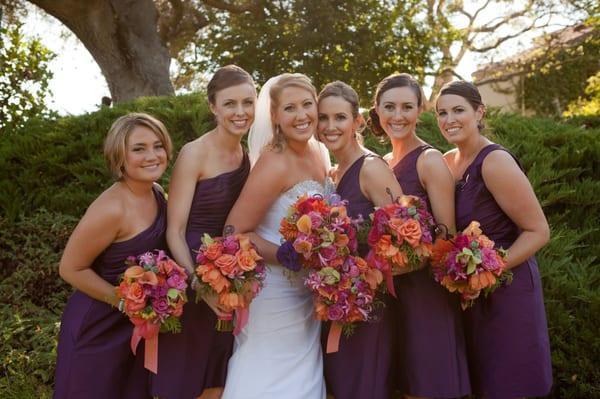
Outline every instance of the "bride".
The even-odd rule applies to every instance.
[[[233,228],[236,233],[248,233],[269,265],[263,289],[251,304],[248,323],[235,339],[234,353],[230,360],[223,399],[294,399],[324,399],[325,395],[320,337],[320,322],[315,319],[311,295],[297,276],[290,278],[276,260],[276,252],[280,243],[279,226],[289,207],[301,194],[323,193],[329,163],[328,152],[313,138],[318,122],[317,117],[316,90],[307,77],[301,74],[283,74],[269,80],[262,89],[257,102],[255,123],[249,134],[249,151],[253,168],[240,196],[228,217],[225,230]]]

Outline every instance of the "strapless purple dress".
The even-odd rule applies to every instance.
[[[199,397],[204,389],[224,386],[226,377],[227,365],[233,349],[233,336],[231,332],[218,332],[215,327],[217,320],[216,315],[204,301],[195,302],[196,293],[190,288],[188,292],[189,301],[184,307],[182,318],[182,332],[175,334],[162,334],[159,341],[159,352],[158,375],[152,375],[152,394],[163,399],[189,399]],[[201,242],[201,238],[204,233],[214,236],[221,236],[226,219],[241,191],[250,171],[249,158],[245,152],[242,164],[235,170],[197,182],[190,210],[186,231],[186,240],[194,261]]]
[[[473,391],[490,399],[502,399],[548,395],[552,385],[552,372],[548,332],[540,276],[536,260],[533,255],[527,261],[513,268],[513,283],[500,287],[486,298],[477,299],[473,307],[465,311],[465,331]],[[521,231],[502,210],[486,187],[481,172],[483,161],[490,152],[497,150],[508,151],[496,143],[483,148],[466,170],[457,185],[456,198],[456,211],[457,229],[462,230],[473,220],[480,222],[482,231],[499,247],[509,248],[519,235]]]
[[[387,399],[391,397],[394,387],[392,383],[393,371],[394,344],[395,326],[393,316],[395,303],[386,297],[386,304],[385,308],[378,310],[378,321],[367,323],[358,323],[354,333],[351,337],[347,338],[342,334],[338,352],[326,354],[326,345],[330,324],[323,322],[322,341],[324,361],[324,371],[328,393],[333,395],[337,399]],[[373,212],[374,204],[364,196],[360,188],[359,174],[366,157],[371,155],[363,155],[349,167],[341,179],[336,190],[342,198],[349,201],[347,208],[348,215],[355,218],[361,213],[365,219]],[[360,248],[361,255],[365,257],[367,248]]]
[[[149,372],[143,367],[144,341],[140,341],[135,357],[130,348],[133,325],[126,316],[108,304],[94,299],[78,290],[68,300],[62,318],[58,344],[54,399],[103,399],[107,398],[124,399],[150,398]],[[112,243],[93,262],[92,269],[101,277],[113,285],[117,285],[119,276],[126,270],[125,261],[127,257],[138,255],[151,250],[167,248],[165,237],[166,225],[166,202],[162,194],[154,187],[154,191],[158,204],[158,213],[152,225],[134,237],[125,241]]]
[[[451,398],[463,396],[471,393],[465,343],[460,306],[458,297],[450,293],[434,280],[428,267],[424,269],[394,277],[395,288],[398,300],[398,332],[397,339],[398,351],[397,382],[399,390],[404,394],[437,398]],[[420,182],[417,169],[417,160],[424,151],[434,147],[423,145],[408,153],[393,169],[395,175],[400,184],[404,194],[419,196],[431,210],[430,202],[426,191]]]

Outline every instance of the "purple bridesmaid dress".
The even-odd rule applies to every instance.
[[[149,373],[143,366],[144,342],[139,343],[135,357],[130,348],[133,325],[126,316],[108,304],[94,299],[79,291],[75,291],[68,301],[62,317],[58,344],[54,399],[103,399],[107,398],[124,399],[150,398]],[[119,276],[126,270],[125,261],[127,257],[156,249],[167,249],[165,235],[166,227],[166,202],[161,192],[153,188],[158,204],[158,213],[152,225],[134,237],[125,241],[111,243],[93,262],[92,269],[101,277],[113,285],[117,285]]]
[[[337,399],[387,399],[391,397],[394,387],[392,383],[393,372],[394,340],[394,329],[393,310],[394,302],[386,298],[386,306],[378,311],[378,321],[366,323],[359,323],[353,335],[347,339],[342,333],[338,352],[326,354],[325,350],[330,323],[323,323],[322,342],[324,357],[324,371],[328,393],[333,395]],[[359,178],[360,171],[366,157],[374,155],[368,154],[362,156],[352,164],[341,179],[336,191],[343,199],[349,201],[347,208],[348,215],[356,219],[360,213],[365,219],[373,211],[374,205],[361,193]],[[359,248],[361,255],[366,255],[366,250]]]
[[[487,297],[477,299],[473,307],[465,311],[465,330],[473,391],[490,399],[499,399],[548,395],[552,384],[552,374],[549,341],[540,277],[535,256],[513,268],[513,283],[499,288]],[[489,153],[496,150],[508,151],[496,143],[483,148],[465,171],[456,191],[456,217],[458,230],[464,229],[473,220],[478,221],[484,234],[494,241],[497,247],[509,248],[520,234],[520,230],[502,210],[486,187],[481,174],[482,163]]]
[[[395,288],[398,300],[398,309],[397,318],[398,328],[397,343],[398,347],[397,386],[403,394],[435,398],[453,398],[470,394],[470,386],[464,334],[458,297],[450,293],[433,279],[428,267],[420,270],[394,277]],[[417,160],[424,151],[432,147],[428,145],[422,145],[407,154],[393,169],[395,175],[400,184],[404,194],[418,196],[426,202],[428,208],[431,209],[429,198],[419,179],[417,168]]]
[[[189,301],[184,307],[182,318],[182,332],[175,334],[162,334],[159,341],[158,375],[152,375],[152,394],[163,399],[189,399],[199,397],[205,388],[224,387],[228,361],[232,353],[233,345],[233,335],[229,332],[218,332],[215,327],[217,320],[216,315],[204,301],[195,302],[196,293],[190,288],[188,292]],[[248,157],[245,152],[242,164],[237,169],[197,182],[190,210],[186,232],[186,240],[194,261],[204,233],[214,236],[221,236],[224,225],[229,212],[237,199],[249,174],[250,166]]]

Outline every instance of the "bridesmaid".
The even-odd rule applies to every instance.
[[[134,356],[130,348],[133,325],[122,312],[124,303],[115,296],[118,276],[126,270],[125,259],[155,249],[166,249],[165,233],[166,227],[166,202],[160,187],[155,183],[165,171],[171,152],[171,140],[163,124],[151,116],[140,113],[132,113],[117,119],[109,130],[105,143],[104,152],[109,168],[117,181],[92,203],[70,237],[60,262],[59,270],[61,277],[77,289],[68,301],[63,314],[59,336],[54,399],[105,398],[150,398],[148,373],[143,366],[143,341],[137,349],[138,356]]]
[[[474,392],[489,399],[543,396],[549,393],[552,383],[550,349],[540,276],[534,254],[549,241],[549,228],[541,207],[529,182],[516,158],[503,147],[492,142],[481,134],[485,109],[477,88],[472,84],[462,81],[454,81],[443,87],[437,100],[436,107],[439,129],[448,141],[457,147],[444,156],[457,183],[456,202],[457,229],[463,229],[473,220],[480,222],[482,231],[499,246],[508,249],[508,266],[513,272],[513,284],[500,287],[486,298],[479,298],[473,307],[467,310],[465,320],[468,356]]]
[[[197,279],[194,273],[195,257],[204,233],[214,236],[220,236],[228,213],[235,202],[247,178],[250,168],[249,160],[240,143],[253,122],[256,92],[253,80],[247,72],[236,66],[231,65],[218,69],[207,86],[209,106],[216,119],[216,128],[182,147],[174,167],[170,185],[169,194],[167,240],[174,259],[189,272],[193,287],[197,287]],[[190,300],[184,307],[181,333],[161,336],[159,343],[159,357],[158,374],[153,377],[152,394],[165,399],[189,399],[198,397],[207,389],[203,397],[219,397],[225,382],[227,363],[232,351],[233,337],[230,332],[220,332],[215,329],[217,316],[227,315],[217,306],[216,296],[206,296],[199,303],[195,303],[196,293],[190,289],[188,293]]]
[[[362,139],[360,132],[364,126],[364,120],[359,111],[359,99],[355,90],[345,83],[337,81],[325,86],[318,97],[318,136],[338,162],[337,169],[332,173],[338,194],[345,200],[349,201],[347,208],[349,216],[355,218],[361,215],[365,218],[374,211],[374,206],[385,206],[393,201],[385,189],[390,189],[394,198],[403,194],[392,172],[381,158],[361,145]],[[324,371],[328,392],[338,399],[359,399],[363,398],[382,399],[390,398],[394,390],[393,379],[394,338],[395,333],[393,320],[394,314],[393,301],[386,300],[386,307],[381,311],[377,322],[359,324],[354,333],[349,339],[342,335],[338,352],[324,355]],[[329,323],[323,325],[322,341],[325,348],[329,329]],[[360,249],[361,255],[365,256],[367,251]]]
[[[399,358],[397,381],[400,391],[407,397],[451,398],[463,396],[470,393],[464,336],[458,299],[434,281],[427,267],[395,276],[395,288],[398,298],[397,322],[399,327],[397,338]],[[398,74],[389,76],[380,82],[375,93],[374,104],[369,113],[369,125],[374,135],[390,138],[393,151],[385,156],[405,194],[417,196],[424,200],[437,222],[446,226],[451,231],[455,229],[454,208],[454,186],[451,174],[444,162],[442,154],[416,135],[416,125],[423,106],[423,92],[417,81],[408,74]]]

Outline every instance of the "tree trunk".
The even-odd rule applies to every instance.
[[[58,19],[73,32],[89,51],[99,66],[108,84],[113,101],[118,102],[128,101],[143,96],[173,95],[174,91],[169,75],[169,68],[171,59],[166,45],[161,42],[157,30],[158,13],[152,0],[28,0]]]
[[[446,67],[440,70],[440,72],[436,75],[429,100],[428,109],[434,108],[434,104],[438,94],[443,85],[448,82],[452,81],[453,77],[453,67]]]

